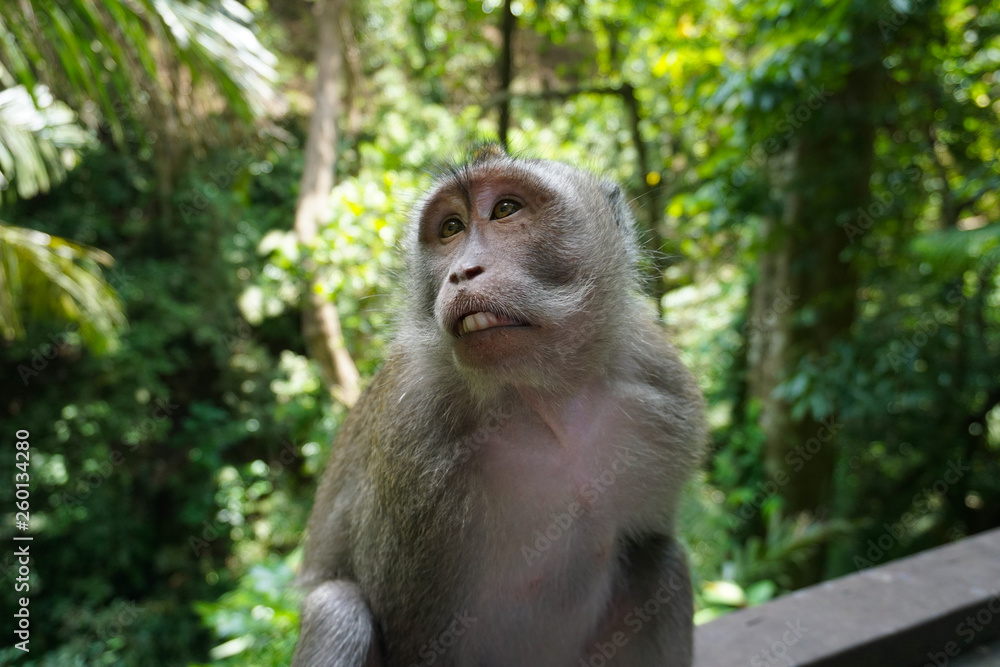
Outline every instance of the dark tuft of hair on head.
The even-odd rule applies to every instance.
[[[515,159],[500,143],[494,140],[483,140],[472,145],[461,161],[455,161],[435,164],[429,171],[438,182],[450,180],[455,183],[466,202],[470,201],[471,169],[493,162],[506,160],[511,161]]]
[[[467,158],[466,163],[471,166],[477,165],[483,163],[510,157],[505,148],[497,142],[491,141],[476,144],[470,151]]]

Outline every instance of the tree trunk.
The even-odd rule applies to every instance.
[[[318,27],[317,72],[315,104],[305,148],[305,158],[294,225],[299,242],[307,252],[306,267],[310,283],[303,307],[303,333],[310,353],[319,364],[325,381],[332,395],[349,406],[354,404],[359,395],[359,373],[346,347],[336,306],[329,296],[317,289],[316,267],[309,253],[318,235],[319,223],[326,208],[326,202],[334,183],[341,72],[342,68],[339,9],[338,0],[318,0],[315,6]]]
[[[760,422],[766,440],[765,469],[784,497],[786,513],[791,516],[805,513],[820,519],[832,500],[832,482],[840,429],[834,404],[832,414],[816,416],[811,410],[801,419],[792,418],[792,403],[774,396],[775,387],[799,373],[801,361],[808,359],[821,368],[833,352],[834,342],[848,338],[854,318],[858,279],[851,265],[840,258],[851,241],[842,224],[857,224],[859,212],[869,205],[875,130],[874,103],[883,73],[880,59],[872,59],[848,74],[841,90],[834,92],[814,110],[804,100],[796,112],[809,116],[797,131],[792,150],[783,157],[785,167],[772,169],[775,185],[786,193],[782,217],[771,221],[765,232],[765,248],[760,259],[760,274],[752,292],[748,336],[748,391],[761,405]],[[795,576],[796,585],[806,585],[821,579],[825,554],[822,550]],[[815,382],[823,383],[822,373]]]
[[[621,85],[621,96],[628,113],[633,144],[636,151],[636,176],[638,180],[639,194],[636,199],[645,215],[645,228],[642,235],[648,237],[647,246],[651,251],[652,255],[649,268],[652,295],[656,301],[657,312],[662,316],[663,297],[666,293],[666,284],[664,280],[664,272],[667,267],[664,249],[665,243],[661,229],[665,206],[663,199],[664,186],[658,183],[651,183],[648,178],[649,174],[655,171],[658,175],[662,168],[662,161],[657,154],[652,160],[649,154],[656,149],[646,145],[641,130],[642,117],[640,105],[633,86],[626,82]]]
[[[502,26],[502,37],[503,41],[499,66],[500,74],[500,91],[502,95],[499,108],[498,130],[499,142],[505,151],[509,149],[508,135],[510,123],[510,106],[511,102],[510,87],[513,77],[513,37],[516,26],[516,18],[512,10],[512,0],[507,0],[504,4]]]
[[[344,60],[345,102],[347,106],[346,114],[347,122],[347,135],[356,151],[358,137],[362,130],[363,116],[360,102],[370,98],[365,89],[360,50],[355,34],[353,22],[349,11],[345,7],[339,17],[341,30],[339,34],[341,41],[342,56]]]

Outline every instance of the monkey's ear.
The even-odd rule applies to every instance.
[[[620,185],[610,180],[603,180],[601,184],[608,201],[616,226],[623,231],[629,231],[633,229],[635,221],[631,208],[626,200],[624,192]]]

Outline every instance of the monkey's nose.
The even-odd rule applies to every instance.
[[[449,282],[456,284],[470,280],[483,273],[485,268],[477,265],[477,266],[470,267],[453,272],[449,275]]]

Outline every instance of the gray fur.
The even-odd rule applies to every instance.
[[[633,218],[618,186],[560,163],[513,159],[492,146],[440,178],[416,209],[407,242],[408,297],[391,354],[341,428],[310,519],[301,582],[308,591],[295,667],[385,665],[577,667],[598,654],[611,666],[682,667],[691,663],[691,590],[682,551],[673,537],[678,493],[700,457],[704,433],[702,399],[695,383],[679,361],[640,290],[639,251]],[[534,325],[529,329],[502,329],[457,337],[452,328],[457,316],[481,309]],[[501,195],[523,200],[523,208],[503,222],[479,214]],[[440,220],[457,212],[468,228],[446,244],[436,236]]]

